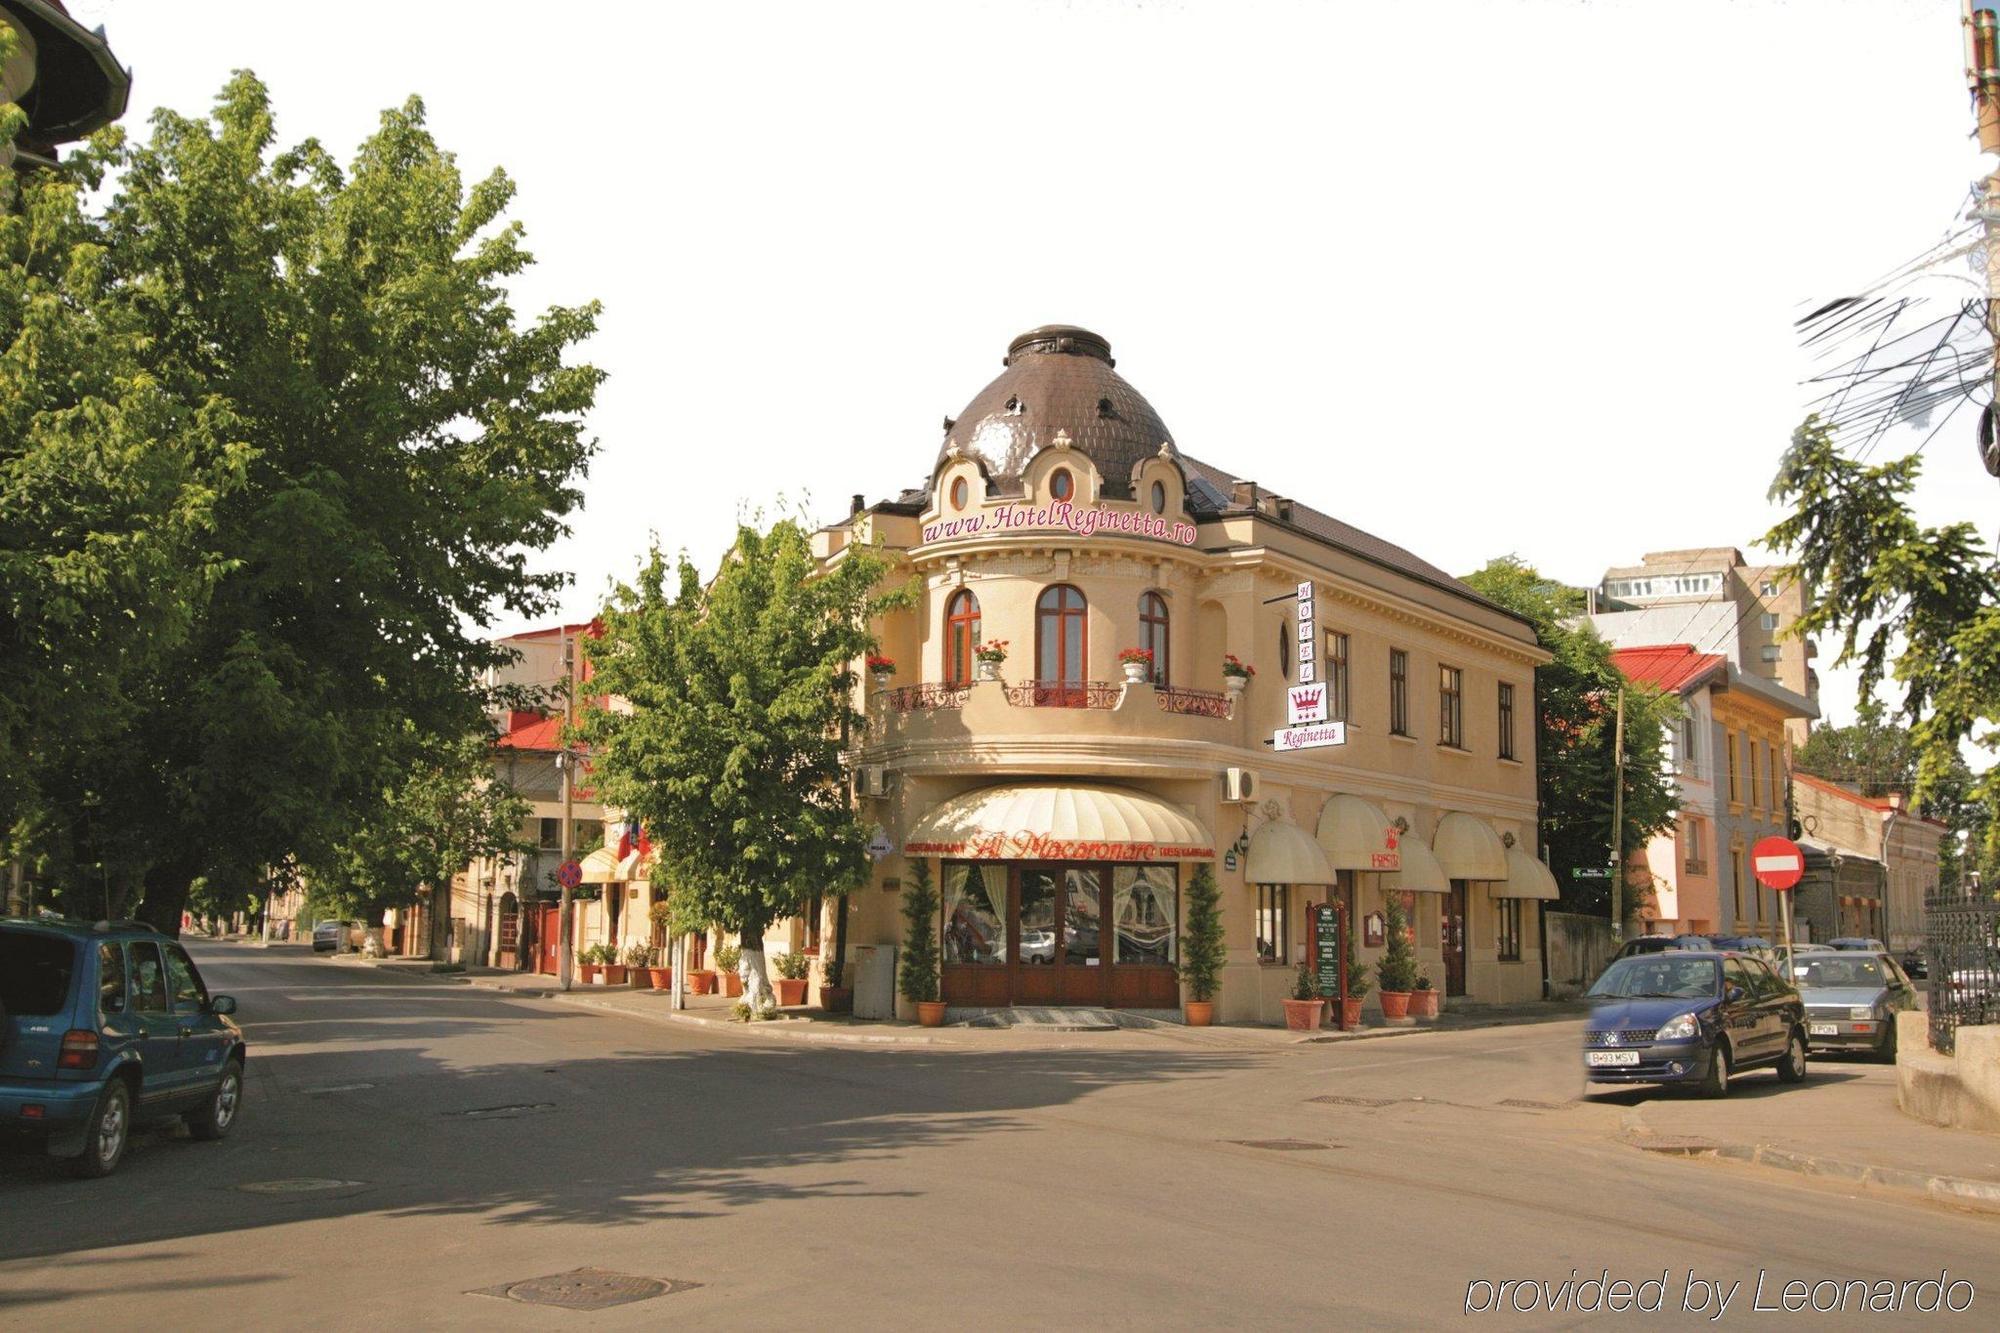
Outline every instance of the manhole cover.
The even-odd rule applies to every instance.
[[[1308,1099],[1311,1103],[1371,1108],[1380,1108],[1394,1104],[1401,1099],[1385,1098],[1376,1098],[1345,1095],[1323,1095]]]
[[[580,1310],[595,1310],[642,1301],[691,1289],[700,1284],[676,1280],[663,1280],[587,1267],[571,1271],[478,1290],[468,1294],[491,1296],[528,1304]]]
[[[1257,1149],[1275,1151],[1311,1151],[1324,1150],[1341,1146],[1321,1142],[1293,1139],[1267,1139],[1263,1140],[1230,1140],[1232,1144]]]
[[[358,1187],[365,1182],[328,1178],[291,1178],[247,1183],[236,1186],[239,1191],[258,1193],[275,1194],[307,1193]]]
[[[554,1103],[533,1103],[508,1105],[443,1112],[445,1116],[473,1119],[504,1119],[551,1112],[556,1108]]]

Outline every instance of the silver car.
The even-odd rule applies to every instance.
[[[1868,1052],[1893,1061],[1896,1049],[1896,1013],[1918,1007],[1917,990],[1891,954],[1853,950],[1816,949],[1797,953],[1788,971],[1781,963],[1780,971],[1796,983],[1806,1007],[1809,1039],[1814,1050],[1852,1050]]]

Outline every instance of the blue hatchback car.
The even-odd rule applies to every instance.
[[[179,944],[141,924],[0,918],[0,1137],[64,1158],[77,1176],[104,1176],[117,1168],[135,1125],[182,1118],[196,1139],[220,1139],[230,1132],[241,1112],[245,1043],[234,1020],[235,1001],[227,995],[210,995],[193,961]]]
[[[1666,952],[1626,957],[1613,962],[1586,994],[1594,1006],[1584,1034],[1583,1063],[1591,1083],[1693,1083],[1709,1096],[1725,1095],[1735,1074],[1762,1066],[1774,1067],[1781,1082],[1796,1083],[1805,1078],[1808,1049],[1805,1010],[1798,992],[1760,958],[1722,950]]]

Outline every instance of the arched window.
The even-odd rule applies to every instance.
[[[950,502],[952,507],[956,509],[964,509],[969,493],[969,488],[965,479],[961,477],[953,480],[950,489]]]
[[[1153,683],[1161,687],[1169,684],[1169,615],[1166,602],[1159,593],[1150,591],[1142,595],[1139,605],[1140,635],[1139,646],[1152,652],[1153,665]]]
[[[1051,585],[1040,594],[1037,604],[1037,678],[1043,682],[1079,687],[1084,683],[1086,656],[1086,601],[1081,591],[1070,585]]]
[[[1151,499],[1151,507],[1156,514],[1164,515],[1167,502],[1167,494],[1165,484],[1160,481],[1154,481],[1150,489]]]
[[[977,597],[969,590],[961,589],[952,594],[947,603],[944,660],[944,683],[955,685],[965,684],[972,679],[974,655],[981,633],[981,613]]]
[[[1066,469],[1059,468],[1052,473],[1050,479],[1050,494],[1055,500],[1062,501],[1070,500],[1074,493],[1074,480],[1072,474]]]

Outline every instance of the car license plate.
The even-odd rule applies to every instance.
[[[1640,1061],[1640,1053],[1636,1051],[1592,1051],[1586,1053],[1586,1065],[1597,1067],[1610,1066],[1636,1066]]]
[[[1836,1023],[1811,1023],[1809,1027],[1809,1036],[1833,1036],[1838,1035],[1838,1028]]]

